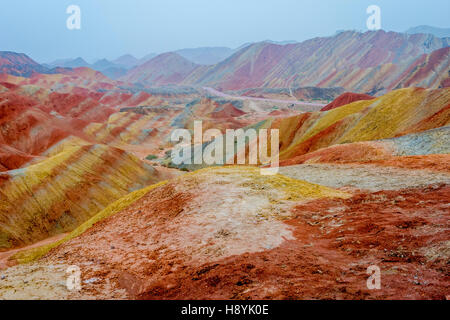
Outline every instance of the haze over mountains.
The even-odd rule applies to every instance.
[[[87,62],[81,58],[57,60],[44,65],[50,68],[61,67],[65,68],[88,67],[101,72],[111,78],[115,79],[126,74],[128,70],[144,64],[159,54],[151,53],[139,59],[129,54],[124,55],[112,61],[105,59],[101,59],[92,64]],[[181,49],[174,52],[192,62],[201,65],[213,65],[225,59],[238,50],[225,47],[201,47],[199,48],[195,48]]]
[[[450,28],[439,28],[430,26],[422,25],[423,26],[419,26],[408,29],[405,33],[412,34],[431,34],[437,37],[442,37],[440,38],[446,37],[450,37]]]
[[[449,67],[449,46],[450,38],[432,35],[447,35],[446,30],[424,26],[409,29],[407,33],[386,32],[382,31],[361,33],[353,31],[344,31],[329,37],[316,38],[299,43],[292,41],[277,42],[269,41],[245,44],[237,49],[232,49],[225,47],[207,47],[191,49],[183,49],[158,55],[150,54],[140,60],[128,54],[111,61],[103,59],[91,64],[80,58],[69,60],[60,60],[44,66],[50,69],[57,67],[69,68],[88,67],[101,72],[110,78],[150,87],[172,85],[195,86],[209,86],[221,90],[239,90],[252,88],[323,87],[341,87],[345,90],[373,95],[382,94],[392,89],[416,85],[436,88],[446,83],[448,76],[444,71]]]

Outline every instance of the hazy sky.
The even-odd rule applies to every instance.
[[[366,8],[373,4],[381,6],[382,28],[386,30],[403,31],[413,26],[426,24],[438,27],[450,27],[448,23],[450,8],[450,0],[266,0],[37,0],[2,0],[2,7],[0,11],[0,49],[27,53],[39,62],[48,62],[58,58],[76,57],[81,56],[90,61],[99,58],[113,59],[125,53],[131,53],[139,58],[151,52],[164,52],[182,48],[206,46],[226,46],[234,48],[248,42],[267,40],[296,40],[301,41],[312,37],[332,35],[337,30],[347,29],[366,30]],[[67,30],[66,21],[69,16],[66,12],[67,7],[74,4],[81,8],[81,30]]]

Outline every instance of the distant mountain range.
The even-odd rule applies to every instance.
[[[330,37],[315,38],[299,43],[291,41],[284,45],[277,44],[272,41],[246,44],[235,50],[224,47],[208,47],[193,49],[185,49],[159,55],[151,54],[139,60],[131,55],[125,55],[113,61],[103,59],[91,64],[80,58],[69,60],[61,60],[45,65],[40,65],[25,55],[8,52],[2,52],[0,56],[0,72],[29,77],[33,72],[42,73],[54,73],[59,71],[55,67],[70,68],[87,67],[101,72],[110,78],[151,87],[173,85],[213,87],[220,90],[239,90],[253,88],[299,88],[303,87],[342,88],[348,91],[373,95],[379,95],[397,88],[416,86],[435,88],[449,85],[450,50],[448,37],[441,38],[428,33],[412,34],[380,31],[363,33],[355,31],[340,32]],[[219,59],[218,63],[210,64]]]
[[[46,67],[50,69],[58,67],[69,68],[88,67],[101,72],[112,79],[116,79],[126,74],[128,70],[144,64],[158,55],[155,53],[151,53],[139,59],[129,54],[124,55],[112,61],[105,59],[101,59],[92,64],[86,62],[83,58],[79,57],[75,59],[60,59],[44,65]],[[175,51],[179,55],[194,63],[202,65],[213,65],[225,59],[237,51],[238,50],[225,47],[202,47],[200,48],[193,48],[183,49]]]
[[[424,25],[420,26],[419,26],[411,28],[406,31],[406,33],[411,34],[421,34],[419,33],[426,34],[431,34],[437,37],[442,37],[440,38],[446,37],[450,37],[450,28],[440,28]]]
[[[158,86],[172,84],[208,86],[223,90],[236,90],[262,87],[275,88],[298,87],[341,87],[350,91],[378,95],[396,88],[411,86],[438,87],[448,76],[449,62],[449,38],[439,38],[429,34],[408,35],[403,33],[388,32],[382,31],[361,33],[354,31],[342,32],[330,37],[317,38],[298,43],[279,45],[268,42],[249,44],[219,63],[209,66],[195,64],[178,54],[160,55],[147,63],[133,69],[120,79],[126,81],[139,83],[148,86]]]
[[[135,68],[129,71],[121,80],[134,83],[148,84],[152,83],[161,86],[172,84],[177,84],[183,82],[186,78],[190,74],[200,66],[184,58],[177,53],[170,52],[162,54]]]
[[[55,68],[74,68],[87,67],[97,71],[101,72],[112,79],[116,79],[126,74],[129,68],[127,66],[112,62],[106,59],[99,60],[93,64],[90,64],[80,57],[74,59],[64,59],[55,61],[47,64],[42,65],[50,69]],[[128,61],[132,61],[131,59]]]
[[[151,53],[139,59],[130,54],[124,55],[112,61],[105,59],[101,59],[94,63],[90,64],[80,57],[73,59],[60,59],[43,65],[50,69],[58,67],[69,68],[88,67],[101,72],[112,79],[116,79],[126,74],[128,70],[144,64],[159,55],[155,53]],[[241,49],[252,44],[253,43],[247,43],[237,48],[233,49],[226,47],[209,47],[189,48],[173,51],[177,54],[193,63],[200,65],[214,65],[224,60]],[[278,44],[286,44],[295,43],[295,41],[285,41],[279,42],[268,40],[263,42]]]

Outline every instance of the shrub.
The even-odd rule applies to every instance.
[[[146,160],[153,160],[158,159],[158,156],[154,155],[148,155],[146,158]]]

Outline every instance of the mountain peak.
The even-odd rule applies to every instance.
[[[137,58],[130,54],[125,54],[116,59],[112,61],[114,64],[122,66],[129,69],[134,67],[139,64],[139,60]]]
[[[32,59],[27,55],[23,53],[17,53],[9,51],[0,51],[0,73],[5,73],[17,76],[30,77],[34,72],[41,73],[48,73],[49,70]]]

